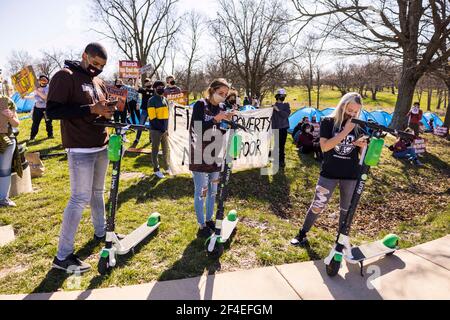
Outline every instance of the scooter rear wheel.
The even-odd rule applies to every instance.
[[[208,249],[209,244],[211,240],[209,238],[205,245],[206,247],[206,251],[209,257],[216,259],[221,257],[224,251],[224,247],[222,243],[216,242],[214,247],[213,251],[210,252]]]
[[[333,277],[337,275],[339,271],[341,263],[337,261],[333,258],[330,263],[330,264],[326,266],[326,271],[328,276]]]

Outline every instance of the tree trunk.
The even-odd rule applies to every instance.
[[[320,80],[321,80],[320,77],[320,72],[321,71],[317,70],[317,95],[316,108],[319,109],[320,103],[320,85],[321,87]]]
[[[436,108],[436,110],[440,110],[443,98],[443,90],[441,90],[439,89],[437,94],[438,96],[438,100]]]
[[[372,100],[375,101],[377,100],[377,89],[375,88],[376,89],[371,89],[372,96]]]
[[[432,93],[432,89],[430,89],[428,90],[427,105],[427,111],[431,111],[431,105]]]
[[[447,88],[447,108],[445,117],[444,122],[444,127],[450,128],[450,79],[449,79],[445,81]]]
[[[396,94],[395,90],[395,86],[391,86],[391,91],[394,96]]]
[[[409,111],[411,107],[414,96],[415,87],[421,75],[415,74],[416,70],[412,68],[403,68],[411,71],[403,72],[400,79],[398,89],[398,95],[394,112],[392,121],[390,127],[398,130],[405,129],[407,124],[407,118],[406,116]]]

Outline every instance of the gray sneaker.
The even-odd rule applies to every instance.
[[[53,261],[52,268],[61,270],[66,271],[66,272],[71,274],[76,273],[83,273],[87,272],[92,268],[89,264],[84,262],[79,259],[79,257],[74,254],[70,254],[66,259],[62,261],[55,257]]]
[[[5,199],[0,199],[0,207],[17,207],[17,206],[11,199],[7,198]]]

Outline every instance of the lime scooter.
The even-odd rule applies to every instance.
[[[231,236],[236,227],[239,220],[237,216],[236,210],[230,210],[225,220],[224,217],[224,204],[228,195],[228,186],[232,171],[233,161],[239,157],[241,149],[242,138],[236,131],[239,129],[247,132],[248,130],[243,126],[233,121],[223,120],[220,127],[227,130],[226,136],[227,146],[225,157],[220,175],[218,204],[216,215],[215,231],[213,235],[206,240],[205,245],[208,256],[215,258],[220,258],[224,251],[224,245]]]
[[[125,151],[123,145],[126,132],[132,129],[141,130],[149,130],[146,126],[140,125],[136,125],[108,122],[94,122],[95,125],[114,128],[116,133],[110,136],[108,148],[108,156],[113,165],[111,187],[109,203],[109,208],[107,215],[106,235],[105,246],[101,251],[98,266],[98,271],[102,276],[109,272],[117,263],[117,256],[126,254],[129,252],[158,228],[160,224],[160,213],[152,213],[145,223],[124,238],[120,240],[115,232],[115,221],[117,206],[118,194],[121,166],[121,160]]]
[[[388,256],[393,254],[398,248],[399,237],[393,233],[386,236],[381,240],[355,247],[351,247],[349,235],[351,224],[363,191],[368,178],[370,167],[378,165],[384,143],[384,137],[389,133],[397,137],[402,137],[406,139],[414,139],[414,135],[401,131],[394,130],[370,121],[368,122],[357,119],[352,119],[352,122],[358,125],[368,132],[368,146],[363,150],[361,160],[359,164],[360,168],[360,172],[349,209],[340,226],[335,244],[329,255],[325,260],[327,274],[332,277],[338,274],[343,259],[352,264],[360,263],[361,272],[361,276],[364,276],[363,269],[365,260],[379,256]]]

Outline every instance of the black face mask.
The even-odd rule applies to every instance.
[[[228,102],[232,105],[236,104],[236,100],[231,100]]]
[[[102,73],[102,70],[99,69],[95,67],[90,64],[89,64],[87,68],[87,72],[89,73],[91,77],[95,77]]]
[[[162,88],[158,88],[160,89],[156,89],[156,93],[159,95],[163,95],[165,90]]]
[[[174,80],[170,82],[170,85],[175,85],[176,83]]]
[[[122,88],[122,85],[118,85],[116,84],[117,89],[118,88]]]
[[[47,87],[48,84],[43,84],[45,85],[41,84],[40,83],[40,87],[44,88]]]
[[[282,102],[286,101],[285,100],[285,97],[279,97],[278,100]]]

